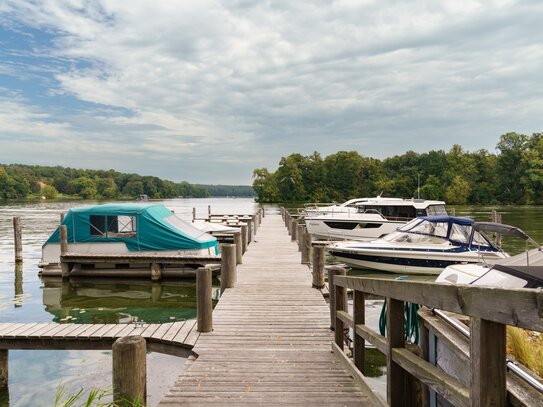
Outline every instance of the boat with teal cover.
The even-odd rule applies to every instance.
[[[118,203],[73,208],[68,211],[61,224],[67,227],[68,252],[72,253],[85,254],[126,254],[133,253],[193,255],[218,255],[217,239],[179,218],[171,211],[163,205],[157,204],[153,205],[137,203]],[[41,267],[58,267],[60,255],[60,229],[56,229],[42,247],[42,259],[40,263]]]

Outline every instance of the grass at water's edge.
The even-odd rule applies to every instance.
[[[143,403],[138,400],[133,401],[123,400],[120,404],[110,401],[112,398],[112,391],[109,389],[91,388],[90,390],[81,389],[74,394],[70,395],[66,394],[67,390],[62,384],[57,390],[53,407],[146,407]]]
[[[540,377],[543,377],[543,334],[514,327],[507,327],[507,352],[519,362],[534,372]]]

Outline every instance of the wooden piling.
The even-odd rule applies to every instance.
[[[248,228],[247,224],[241,224],[240,227],[241,231],[242,245],[242,254],[244,254],[246,252],[248,243]]]
[[[197,269],[197,330],[200,332],[210,332],[213,330],[212,315],[212,273],[211,269],[204,267]]]
[[[233,234],[234,242],[234,243],[236,247],[236,264],[242,264],[243,247],[242,240],[242,235],[241,237],[242,232],[243,231],[239,230]]]
[[[60,251],[61,257],[68,253],[67,229],[66,225],[62,225],[59,227],[60,233]],[[61,260],[61,274],[63,279],[68,278],[70,270],[69,263],[65,262]]]
[[[336,301],[336,294],[337,292],[333,285],[334,277],[337,275],[346,275],[346,269],[343,267],[337,266],[333,266],[328,269],[328,280],[330,296],[330,312],[331,320],[330,329],[335,330],[336,326],[336,304],[340,300]],[[343,289],[342,293],[343,299],[342,303],[344,304],[341,310],[347,310],[347,291]],[[324,253],[324,247],[322,247],[323,251]],[[340,333],[343,335],[343,332]],[[340,330],[343,331],[343,329]]]
[[[140,336],[128,336],[117,339],[112,346],[113,372],[113,400],[115,404],[124,407],[134,406],[138,402],[145,406],[146,402],[146,342],[144,338]]]
[[[247,229],[248,233],[247,242],[249,245],[253,240],[253,221],[251,220],[247,220]]]
[[[296,241],[297,239],[297,226],[298,224],[296,219],[292,219],[291,222],[291,241]]]
[[[151,280],[153,281],[157,281],[161,279],[162,274],[161,269],[161,265],[158,263],[151,263]]]
[[[315,288],[320,289],[324,287],[325,283],[324,273],[325,267],[325,249],[323,245],[313,245],[312,268],[312,275],[313,279],[312,286]],[[329,290],[331,294],[332,288],[330,280],[329,279]]]
[[[236,246],[233,244],[220,244],[221,260],[221,293],[223,293],[225,289],[234,287],[236,279],[236,273],[237,269],[236,264]]]
[[[302,250],[302,246],[304,242],[304,233],[305,225],[299,224],[297,226],[297,235],[298,251],[301,252]]]
[[[23,293],[23,267],[22,263],[16,263],[15,266],[15,271],[14,292],[16,297],[21,296]],[[14,305],[15,308],[21,307],[23,305],[19,302],[15,302]]]
[[[211,205],[208,205],[208,218],[211,218]]]
[[[311,238],[308,232],[306,227],[303,228],[303,233],[301,243],[301,264],[310,264],[310,252]]]
[[[9,354],[7,349],[0,349],[0,389],[6,388],[8,385],[8,364]]]
[[[16,263],[19,263],[23,261],[22,238],[22,233],[20,217],[13,217],[14,238],[15,260]]]
[[[259,217],[258,213],[252,217],[254,228],[254,236],[255,234],[256,236],[259,225]]]
[[[65,218],[65,213],[60,213],[60,223],[61,225],[64,220]]]
[[[192,212],[192,220],[193,224],[196,218],[196,209],[197,208],[193,207]]]

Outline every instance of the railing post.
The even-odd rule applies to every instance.
[[[476,317],[472,317],[470,325],[470,362],[471,366],[470,395],[471,406],[491,406],[502,407],[506,406],[507,401],[506,382],[506,329],[505,325]]]
[[[344,324],[342,320],[337,317],[337,311],[345,311],[346,307],[345,301],[343,301],[344,295],[346,291],[344,287],[338,286],[334,284],[331,291],[334,291],[335,295],[334,296],[334,324],[335,328],[334,331],[335,342],[338,347],[343,351],[344,335]],[[331,307],[332,309],[332,303],[330,303]]]
[[[419,316],[418,318],[420,329],[420,340],[419,338],[420,355],[423,360],[430,362],[429,353],[429,330],[424,323],[424,319]],[[422,407],[430,407],[430,400],[429,387],[421,382],[421,399]]]
[[[337,327],[336,324],[337,320],[336,315],[336,304],[340,301],[343,305],[341,309],[346,311],[347,307],[347,290],[343,289],[342,291],[342,298],[336,298],[337,292],[334,288],[334,279],[336,275],[346,275],[346,269],[342,267],[338,266],[333,266],[328,269],[328,279],[330,298],[330,305],[331,323],[330,328],[337,331]],[[343,335],[343,328],[341,328],[341,335]]]
[[[197,279],[196,283],[197,287],[197,332],[211,332],[213,328],[212,319],[212,273],[211,269],[205,267],[197,268]]]
[[[304,226],[302,235],[301,240],[301,264],[310,264],[310,246],[311,242],[309,233],[307,231],[307,227]]]
[[[68,253],[67,229],[66,225],[59,225],[60,237],[60,253],[61,257],[60,261],[61,269],[61,275],[63,279],[67,278],[69,277],[70,269],[69,263],[62,261],[62,256]]]
[[[16,263],[21,263],[23,260],[22,237],[22,231],[21,226],[20,217],[16,216],[18,217],[13,217],[14,238],[15,260]]]
[[[236,264],[242,264],[243,246],[241,233],[242,235],[242,231],[243,230],[239,229],[233,234],[234,242],[234,243],[236,247]]]
[[[221,295],[226,288],[230,288],[234,287],[236,279],[236,246],[233,244],[220,244],[221,260]]]
[[[313,279],[312,286],[319,289],[323,288],[325,285],[324,273],[325,267],[325,249],[323,245],[317,244],[313,244],[312,269],[312,275]],[[329,287],[330,295],[332,291],[331,280],[329,280]]]
[[[144,338],[140,336],[128,336],[117,339],[113,344],[112,350],[113,370],[112,374],[113,378],[113,400],[115,404],[124,407],[132,406],[137,402],[146,405],[146,342]]]
[[[365,325],[365,293],[361,291],[354,291],[353,308],[353,315],[354,327],[353,331],[354,341],[353,349],[354,363],[358,370],[364,375],[365,353],[365,341],[363,337],[357,335],[356,330],[356,325]]]
[[[242,223],[240,226],[241,231],[242,247],[242,254],[244,254],[246,252],[248,243],[248,228],[247,224]]]
[[[8,380],[9,372],[8,368],[9,352],[7,349],[0,349],[0,389],[2,389],[8,386]]]
[[[298,224],[296,219],[292,219],[291,222],[291,228],[290,226],[291,232],[291,241],[296,241],[297,239],[297,226]]]
[[[387,344],[387,401],[390,407],[402,407],[406,405],[407,398],[406,395],[406,373],[403,368],[392,360],[393,348],[405,348],[404,331],[404,305],[403,301],[398,300],[391,298],[387,298],[386,322]]]

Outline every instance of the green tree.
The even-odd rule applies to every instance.
[[[470,184],[459,175],[458,175],[453,178],[452,183],[446,191],[445,194],[445,199],[448,204],[466,204],[470,191]]]
[[[497,160],[498,190],[500,200],[505,203],[524,203],[526,199],[524,185],[520,181],[526,170],[525,165],[526,161],[522,159],[525,155],[527,148],[528,137],[522,134],[513,133],[502,134],[496,148],[500,151]]]
[[[144,186],[142,181],[136,180],[132,180],[134,181],[129,181],[124,187],[122,191],[123,194],[127,196],[136,197],[144,193]]]
[[[54,186],[50,185],[45,185],[41,190],[41,195],[45,197],[47,199],[56,199],[58,196],[58,192]]]

